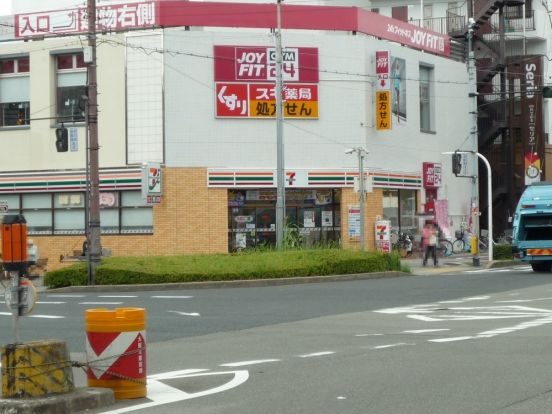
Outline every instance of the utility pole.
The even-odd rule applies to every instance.
[[[365,192],[364,161],[365,156],[369,153],[365,148],[361,147],[356,147],[351,149],[346,150],[345,153],[348,154],[357,153],[358,159],[359,190],[359,198],[360,220],[360,251],[365,251]]]
[[[282,93],[283,89],[282,78],[282,51],[281,28],[281,0],[277,0],[277,28],[275,36],[276,44],[276,118],[277,140],[277,190],[276,213],[276,243],[277,249],[283,248],[284,232],[285,208],[285,171],[283,133],[283,110]]]
[[[477,91],[476,76],[475,57],[473,49],[473,43],[475,20],[470,17],[468,25],[468,84],[470,103],[470,113],[471,117],[470,134],[472,138],[473,146],[473,166],[472,189],[471,210],[473,229],[472,237],[475,237],[475,241],[472,240],[472,254],[473,266],[480,266],[480,260],[478,248],[479,234],[479,210],[478,155],[478,136],[477,119]],[[492,199],[488,201],[492,203]]]
[[[87,0],[88,34],[88,44],[91,54],[91,61],[87,67],[88,86],[87,115],[87,124],[89,139],[89,145],[87,149],[89,157],[90,198],[88,207],[89,209],[89,218],[87,238],[88,257],[89,265],[88,284],[92,286],[95,282],[95,269],[99,266],[101,258],[100,225],[99,182],[99,160],[97,94],[96,38],[96,5],[95,0]]]

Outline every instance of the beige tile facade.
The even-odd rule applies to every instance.
[[[227,230],[228,226],[227,209],[227,190],[223,188],[207,188],[207,170],[203,168],[164,168],[164,191],[162,204],[154,207],[154,235],[103,235],[101,239],[102,247],[110,249],[114,256],[139,255],[166,255],[190,253],[224,253],[228,252]],[[30,236],[38,246],[40,258],[48,258],[48,269],[54,269],[64,265],[60,261],[60,255],[71,255],[82,250],[84,236],[34,236]]]
[[[103,235],[101,239],[102,247],[111,249],[113,256],[129,256],[166,255],[196,253],[228,253],[228,204],[226,188],[207,188],[207,170],[203,168],[164,168],[164,190],[162,204],[154,207],[154,233],[150,235]],[[85,236],[30,236],[38,246],[40,258],[48,258],[48,269],[52,270],[65,265],[60,260],[61,255],[76,255],[81,251]],[[378,188],[366,196],[366,230],[365,237],[367,250],[374,250],[374,227],[376,216],[383,216],[383,190]],[[348,240],[348,205],[358,205],[358,193],[354,193],[353,188],[343,188],[341,203],[341,227],[342,247],[357,250],[360,242]]]

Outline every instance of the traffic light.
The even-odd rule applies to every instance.
[[[68,150],[68,132],[67,128],[66,128],[62,126],[62,127],[56,129],[56,150],[59,152],[67,152]]]
[[[456,175],[460,174],[462,169],[462,154],[460,153],[455,152],[452,156],[452,172]]]

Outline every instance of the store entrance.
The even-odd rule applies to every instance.
[[[340,205],[341,193],[340,189],[287,189],[286,194],[286,223],[284,243],[287,247],[312,247],[320,245],[340,245]],[[230,252],[266,247],[276,247],[276,189],[252,189],[250,190],[229,190],[228,197],[228,242]]]

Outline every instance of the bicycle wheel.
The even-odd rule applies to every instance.
[[[443,256],[447,257],[448,256],[452,255],[453,251],[453,245],[450,241],[446,240],[441,240],[440,243],[440,249],[442,252]]]
[[[452,244],[452,252],[456,253],[460,253],[464,251],[465,245],[464,241],[461,239],[456,239]]]

